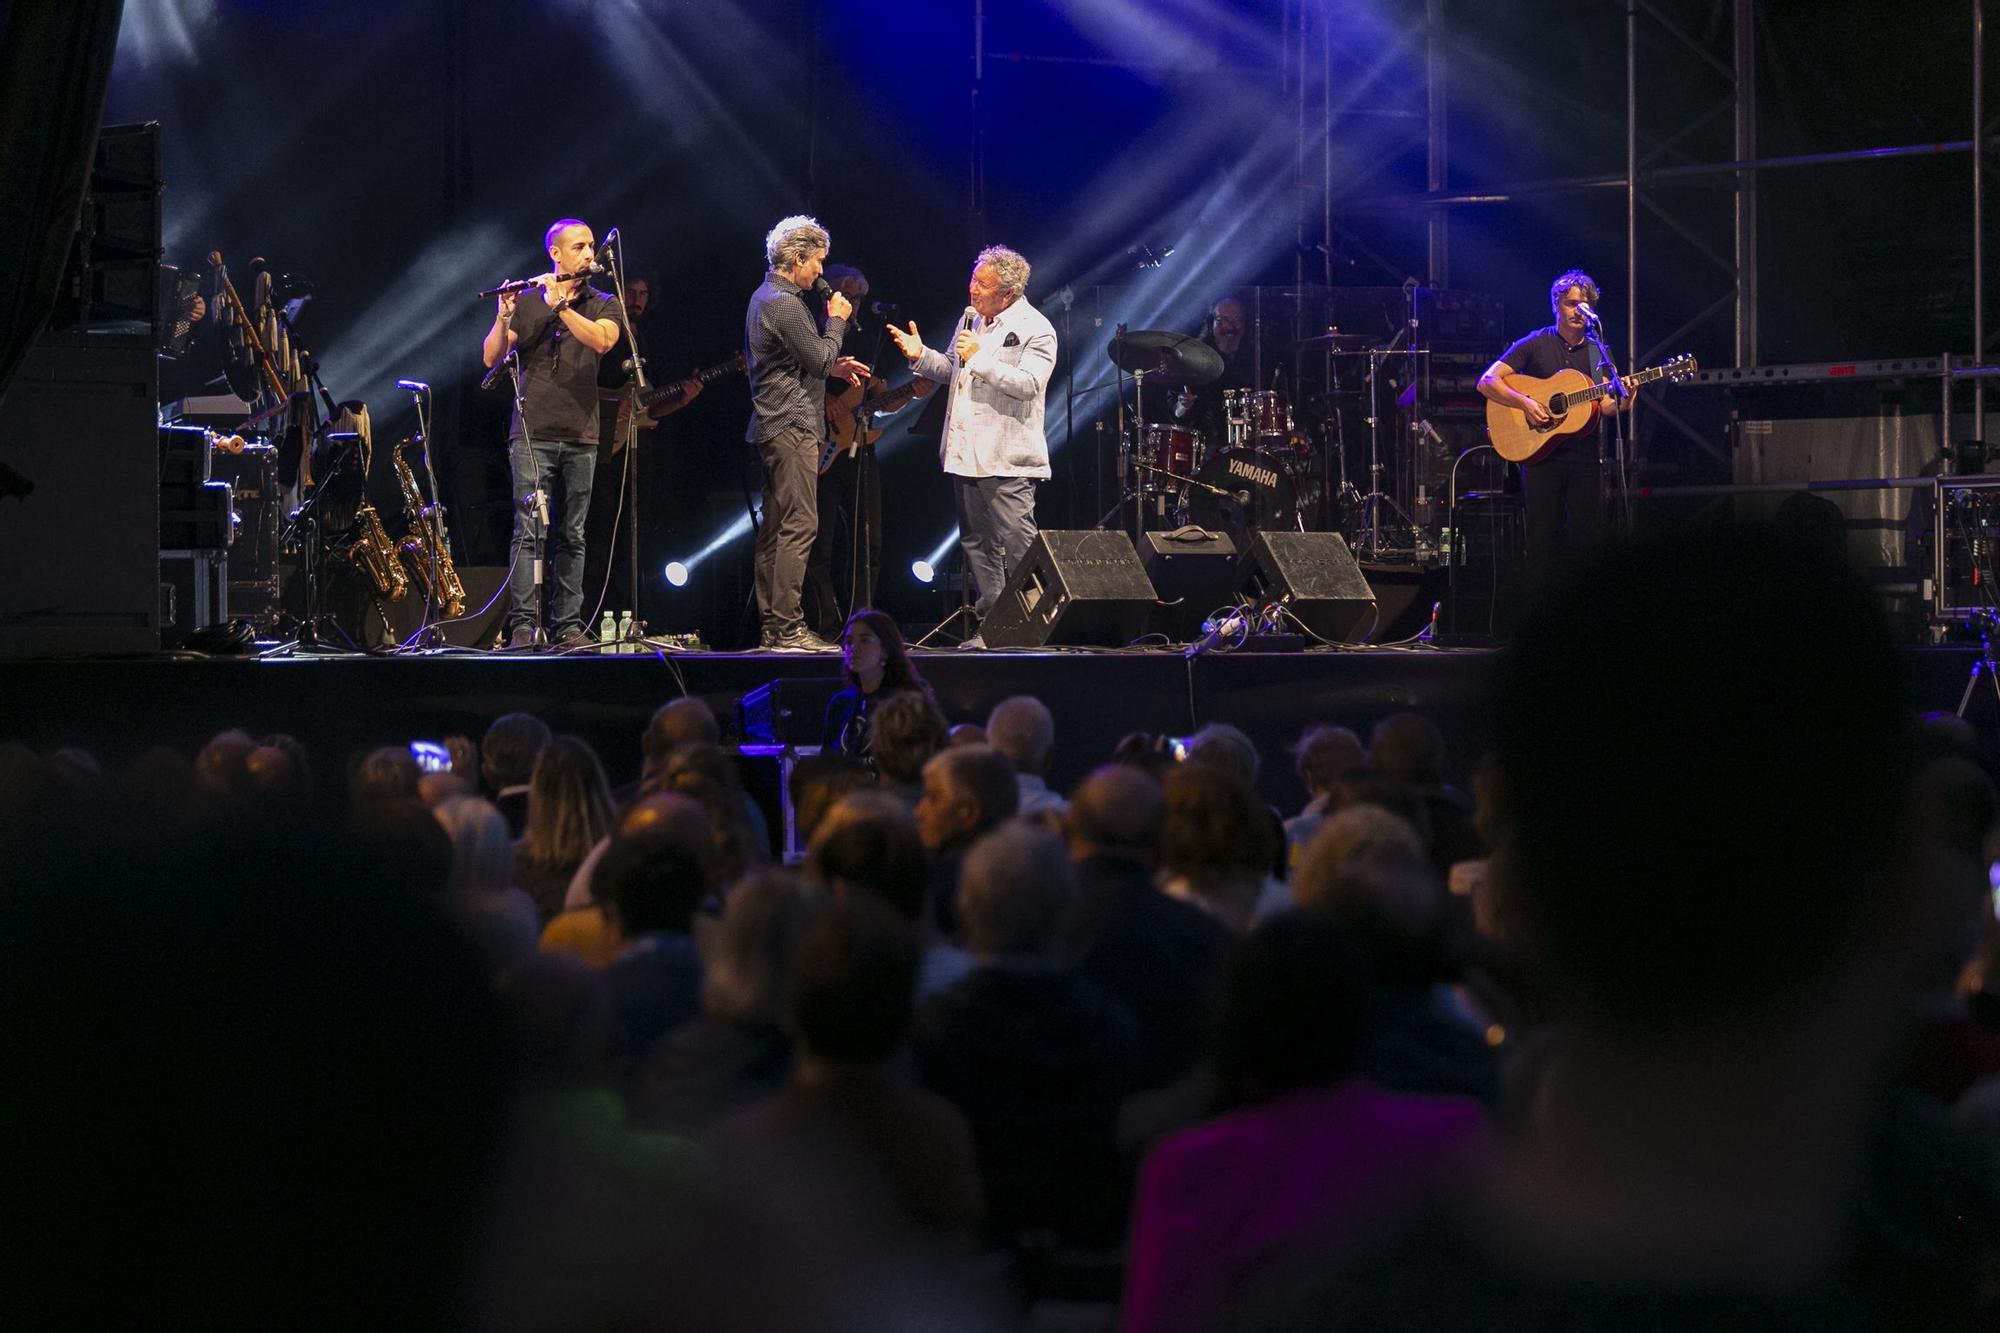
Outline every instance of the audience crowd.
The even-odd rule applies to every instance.
[[[319,790],[296,740],[225,731],[191,757],[158,748],[116,773],[81,751],[0,746],[0,978],[8,1074],[0,1114],[15,1223],[10,1323],[508,1328],[1739,1329],[2000,1328],[2000,943],[1988,870],[1999,860],[1993,756],[1958,718],[1916,715],[1871,592],[1822,550],[1745,526],[1612,549],[1546,597],[1492,671],[1493,753],[1460,755],[1430,718],[1389,707],[1297,720],[1302,810],[1271,805],[1258,746],[1222,721],[1184,739],[1133,735],[1069,791],[1049,787],[1068,701],[1055,689],[950,719],[879,612],[850,625],[852,690],[828,712],[833,744],[791,771],[797,865],[702,699],[669,701],[646,728],[638,783],[617,791],[590,745],[511,712],[428,771],[405,743],[351,757],[342,790]]]

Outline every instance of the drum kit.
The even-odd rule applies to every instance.
[[[1190,394],[1213,385],[1225,372],[1221,354],[1196,337],[1165,331],[1120,329],[1106,348],[1112,363],[1135,380],[1136,421],[1121,432],[1121,474],[1126,490],[1105,521],[1130,507],[1135,533],[1147,527],[1196,525],[1230,532],[1242,545],[1258,530],[1342,530],[1360,547],[1377,550],[1393,538],[1384,534],[1384,515],[1403,511],[1381,488],[1382,467],[1376,413],[1369,409],[1371,490],[1365,495],[1348,480],[1347,454],[1340,413],[1348,398],[1373,400],[1376,373],[1386,359],[1407,355],[1407,350],[1369,348],[1363,338],[1333,330],[1294,342],[1299,352],[1326,356],[1331,391],[1310,396],[1299,411],[1280,389],[1226,388],[1219,391],[1220,411],[1199,419],[1149,420],[1146,406],[1148,389]],[[1366,390],[1340,391],[1333,362],[1366,356]]]

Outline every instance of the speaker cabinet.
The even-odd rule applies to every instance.
[[[1193,528],[1171,532],[1145,532],[1139,546],[1144,569],[1156,593],[1157,603],[1152,622],[1153,631],[1178,644],[1200,638],[1202,621],[1214,611],[1235,602],[1238,549],[1235,541],[1228,533]]]
[[[508,566],[486,565],[458,565],[457,569],[467,597],[464,617],[441,625],[446,644],[462,648],[492,648],[501,637],[510,603],[504,587]],[[384,605],[389,629],[381,631],[382,618],[370,612],[362,616],[361,622],[367,646],[392,646],[408,641],[421,625],[425,609],[424,586],[413,578],[407,595],[401,601]],[[387,640],[390,633],[395,636],[393,645]]]
[[[1044,531],[1037,537],[985,619],[980,632],[990,647],[1038,647],[1054,645],[1124,646],[1145,634],[1157,599],[1129,536],[1116,530]]]
[[[1281,603],[1312,633],[1326,640],[1352,642],[1358,632],[1372,631],[1375,595],[1341,533],[1271,531],[1255,534],[1239,568],[1237,587],[1243,597],[1259,605]]]
[[[0,409],[0,657],[157,651],[161,644],[160,489],[156,390],[157,360],[150,338],[84,339],[80,334],[63,343],[47,335],[29,349]]]

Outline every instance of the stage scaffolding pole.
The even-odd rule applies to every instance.
[[[1426,94],[1427,192],[1436,193],[1448,189],[1449,171],[1447,50],[1444,33],[1443,0],[1426,0]],[[1427,278],[1432,287],[1450,287],[1449,234],[1449,212],[1434,208],[1426,213]]]
[[[1972,283],[1973,357],[1975,363],[1984,364],[1987,358],[1984,297],[1985,277],[1985,243],[1983,219],[1984,162],[1986,151],[1983,90],[1983,0],[1972,0],[1972,87],[1971,110],[1973,143],[1972,178],[1973,279]],[[1983,439],[1985,431],[1985,381],[1983,377],[1973,379],[1973,439]]]
[[[1736,269],[1736,287],[1734,303],[1733,351],[1736,366],[1749,367],[1759,364],[1758,177],[1755,171],[1737,171],[1733,216],[1733,256]],[[1738,161],[1754,160],[1758,135],[1755,66],[1755,0],[1734,0],[1733,83],[1734,121],[1733,152]]]

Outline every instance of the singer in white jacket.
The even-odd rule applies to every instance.
[[[970,301],[948,354],[924,346],[915,324],[888,332],[917,375],[949,387],[940,454],[943,470],[953,478],[961,545],[977,591],[976,613],[983,618],[1036,537],[1035,483],[1051,475],[1044,421],[1044,400],[1057,356],[1057,336],[1053,324],[1024,298],[1031,266],[1017,251],[992,245],[977,255],[968,288]],[[984,646],[977,636],[967,646]]]

